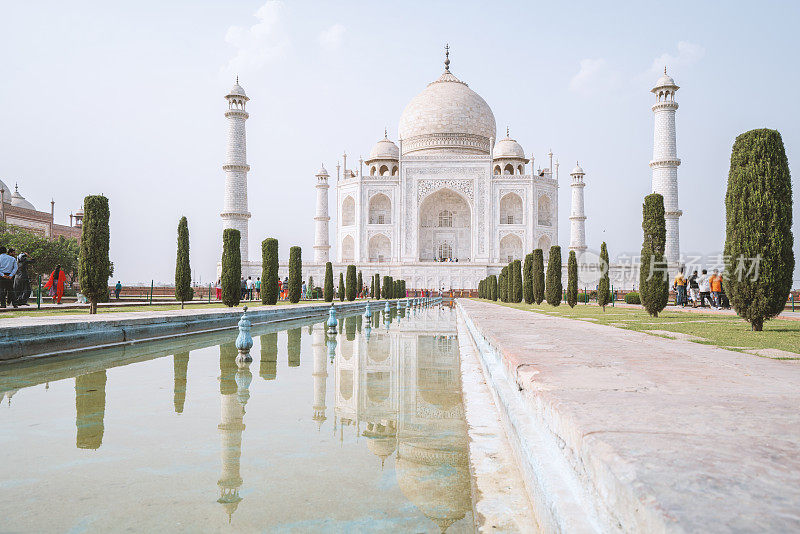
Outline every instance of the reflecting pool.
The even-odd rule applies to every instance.
[[[375,313],[370,321],[360,315],[340,318],[337,335],[327,335],[323,321],[254,327],[253,364],[236,365],[235,331],[94,351],[67,359],[0,365],[0,531],[27,532],[161,531],[286,532],[473,532],[466,430],[461,397],[459,356],[453,310],[437,307]]]

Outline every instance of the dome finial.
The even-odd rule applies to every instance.
[[[449,43],[447,43],[445,47],[446,54],[446,58],[444,63],[446,72],[450,72],[449,69],[450,62],[449,57]]]
[[[664,69],[664,74],[667,75],[667,68],[665,64]]]
[[[236,83],[238,86],[239,82],[239,78],[237,73],[236,78]]]
[[[389,128],[385,127],[385,137],[383,138],[388,139],[388,129]]]
[[[509,128],[507,125],[507,138],[509,138],[510,137]]]

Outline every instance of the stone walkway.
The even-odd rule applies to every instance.
[[[480,336],[499,354],[508,377],[520,392],[516,397],[534,424],[554,435],[582,490],[591,493],[600,505],[594,516],[599,530],[634,532],[800,532],[800,362],[776,361],[686,341],[665,339],[642,333],[462,299],[457,302]]]

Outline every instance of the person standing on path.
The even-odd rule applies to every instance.
[[[115,300],[119,300],[122,287],[121,282],[118,280],[115,286],[114,292],[115,294]]]
[[[49,295],[53,298],[53,302],[60,305],[63,295],[66,276],[60,265],[57,265],[53,272],[51,274],[48,281],[43,288],[49,289]]]
[[[687,281],[683,273],[685,268],[681,267],[679,271],[674,280],[673,288],[676,292],[676,305],[680,306],[685,307],[686,303],[686,285]]]
[[[710,308],[713,304],[710,291],[711,291],[710,286],[709,277],[707,274],[707,270],[703,268],[701,276],[698,279],[699,292],[700,298],[700,303],[701,307],[705,307],[706,299],[709,303]]]
[[[0,308],[6,308],[6,300],[16,308],[17,306],[13,301],[13,280],[18,268],[18,263],[13,254],[9,254],[5,246],[0,246]]]
[[[698,274],[696,269],[689,278],[688,281],[688,285],[693,308],[698,308],[699,295],[699,291]]]
[[[253,294],[254,284],[251,277],[249,275],[245,283],[246,296],[247,300],[252,300],[253,298]]]
[[[719,274],[717,269],[714,269],[713,274],[710,279],[710,283],[711,295],[714,309],[719,309],[721,305],[721,300],[720,298],[722,290],[722,278]]]
[[[256,300],[261,300],[260,291],[261,293],[261,284],[260,277],[257,277],[257,279],[255,283],[255,288]]]

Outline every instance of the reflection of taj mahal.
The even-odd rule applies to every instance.
[[[465,517],[471,507],[466,428],[461,397],[459,355],[452,315],[444,310],[402,310],[400,319],[392,312],[394,322],[389,330],[381,326],[378,312],[369,335],[353,335],[356,321],[366,326],[367,320],[360,317],[346,317],[344,333],[337,336],[334,370],[335,428],[340,438],[344,432],[355,432],[366,439],[366,447],[380,459],[382,466],[393,457],[398,485],[403,493],[417,508],[443,531],[453,523]],[[347,320],[354,322],[348,330]],[[320,344],[321,357],[324,350]]]

